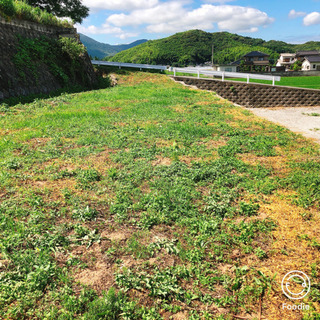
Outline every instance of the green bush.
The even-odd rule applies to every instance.
[[[13,16],[15,13],[15,8],[12,0],[0,0],[0,11],[2,11],[5,15],[9,16]]]
[[[83,44],[79,42],[72,38],[62,37],[60,37],[59,42],[59,43],[61,46],[62,51],[69,55],[69,57],[73,60],[75,60],[86,52],[86,50]]]

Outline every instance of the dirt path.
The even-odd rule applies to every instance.
[[[314,139],[318,143],[320,143],[320,106],[318,107],[312,107],[272,108],[249,108],[254,114],[269,120],[286,127],[294,132],[302,134],[306,137]]]

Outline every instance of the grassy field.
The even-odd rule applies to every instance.
[[[303,76],[299,77],[281,77],[281,81],[276,81],[276,85],[285,86],[297,87],[315,89],[320,89],[320,76]],[[271,83],[271,81],[259,80],[251,80],[251,82],[269,84]],[[245,79],[231,79],[229,80],[238,81],[248,81]]]
[[[300,77],[281,77],[281,81],[276,81],[275,84],[281,86],[288,86],[304,88],[316,89],[320,89],[320,76],[302,76]],[[250,82],[255,83],[270,84],[268,85],[272,84],[272,81],[265,80],[251,79]],[[247,82],[247,79],[235,78],[226,78],[226,80],[233,81]],[[176,74],[182,76],[192,76],[197,77],[197,74],[193,74],[181,73],[180,72]],[[212,78],[212,77],[201,75],[202,78]],[[167,73],[173,75],[173,72],[169,72]]]
[[[320,168],[319,145],[274,124],[256,117],[248,111],[221,100],[213,93],[190,89],[174,82],[164,75],[123,71],[118,76],[118,86],[102,90],[71,94],[11,107],[0,106],[0,270],[0,318],[5,319],[231,319],[320,319],[320,239],[319,232]],[[308,274],[312,285],[310,293],[301,301],[288,300],[281,290],[281,279],[290,270],[301,270]],[[299,304],[303,302],[310,307],[309,311],[282,310],[282,303]]]

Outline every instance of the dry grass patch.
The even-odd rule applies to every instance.
[[[202,141],[199,143],[197,144],[204,145],[205,145],[207,149],[211,150],[214,149],[218,149],[218,148],[226,145],[227,143],[227,139],[223,137],[222,137],[218,140],[214,140],[214,139],[207,141]]]
[[[264,156],[260,156],[250,153],[245,153],[243,154],[238,154],[238,157],[244,162],[250,165],[254,165],[255,166],[260,165],[268,169],[272,169],[274,175],[276,175],[280,177],[283,177],[287,175],[291,170],[288,165],[288,159],[284,155],[278,156],[271,156],[268,157]]]
[[[282,279],[287,272],[295,270],[300,270],[311,276],[311,263],[320,263],[320,250],[312,245],[312,241],[314,240],[320,243],[320,238],[318,226],[320,225],[320,214],[315,210],[310,210],[313,218],[307,221],[302,218],[306,210],[291,204],[286,199],[280,199],[279,195],[273,195],[271,196],[265,196],[264,202],[259,205],[261,205],[260,212],[262,212],[268,217],[277,222],[278,226],[276,230],[271,233],[274,240],[270,250],[270,254],[267,259],[263,260],[252,259],[248,256],[242,259],[242,263],[256,268],[271,277],[276,274],[274,290],[270,292],[268,296],[264,298],[263,308],[264,312],[268,317],[268,319],[279,320],[287,319],[290,320],[302,320],[302,313],[299,311],[291,312],[282,309],[282,304],[292,302],[287,299],[282,292],[281,287],[281,283]],[[320,312],[320,304],[315,302],[311,304]],[[308,297],[302,301],[307,303]]]
[[[208,157],[195,157],[183,155],[184,156],[179,156],[179,161],[180,161],[188,165],[189,166],[194,162],[200,163],[207,162],[211,161],[217,158],[215,155]]]
[[[115,112],[119,112],[123,109],[119,107],[101,107],[101,110],[106,110],[112,113]]]
[[[172,162],[173,161],[169,158],[162,157],[158,155],[156,160],[152,161],[152,165],[154,166],[161,165],[170,166]]]

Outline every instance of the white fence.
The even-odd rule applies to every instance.
[[[254,74],[243,73],[233,72],[229,72],[211,71],[206,68],[174,68],[170,67],[169,70],[174,72],[174,76],[176,76],[176,73],[180,73],[197,74],[197,77],[200,78],[200,75],[217,76],[221,77],[223,82],[227,78],[242,78],[247,79],[247,83],[249,83],[251,79],[265,80],[272,81],[272,84],[275,85],[275,82],[281,80],[281,77],[278,76]],[[141,70],[144,69],[152,69],[164,71],[164,70],[168,70],[167,66],[159,65],[140,64],[126,63],[105,61],[91,60],[92,64],[97,65],[101,65],[119,67],[120,70],[122,67],[137,68]]]
[[[275,81],[280,81],[282,77],[278,76],[253,74],[244,73],[232,72],[230,72],[212,71],[196,68],[173,68],[174,75],[175,77],[177,72],[181,73],[185,73],[196,74],[199,79],[201,75],[218,76],[222,78],[222,82],[223,81],[227,78],[242,78],[247,79],[247,83],[249,83],[251,78],[252,79],[267,80],[272,81],[273,86],[275,85]]]
[[[167,70],[167,66],[157,65],[139,64],[127,63],[115,62],[105,61],[91,60],[92,64],[97,65],[102,65],[119,67],[120,70],[122,66],[123,67],[136,68],[137,68],[141,70],[144,69],[150,69],[163,70]]]

